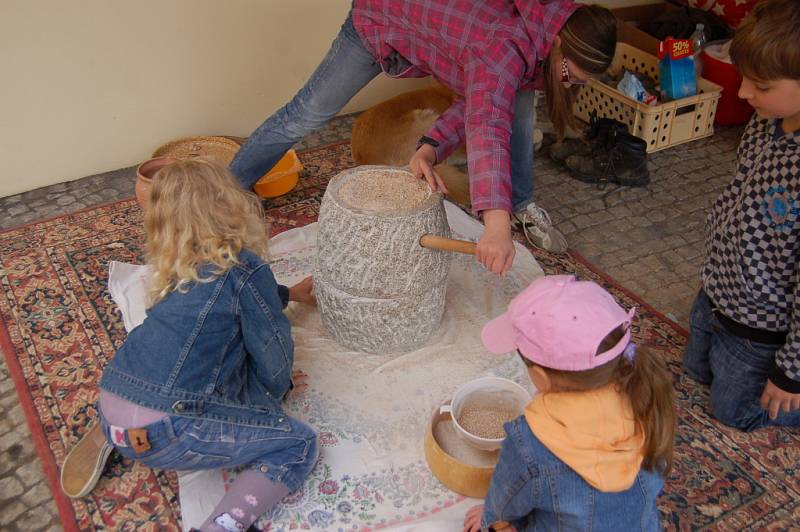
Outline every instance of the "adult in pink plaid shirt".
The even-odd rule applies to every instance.
[[[482,216],[486,228],[477,246],[477,260],[493,273],[506,274],[515,257],[511,234],[512,220],[521,226],[535,245],[558,252],[567,250],[563,236],[552,226],[546,212],[533,203],[533,129],[535,117],[533,89],[544,89],[549,112],[559,138],[573,119],[571,109],[573,86],[605,71],[613,57],[616,40],[616,20],[606,8],[577,4],[568,0],[355,0],[351,11],[323,61],[295,97],[260,126],[245,143],[230,166],[242,185],[249,188],[301,138],[325,124],[369,81],[382,72],[394,77],[421,77],[431,75],[459,96],[420,140],[419,148],[410,161],[411,170],[436,190],[448,192],[433,166],[466,142],[472,209]]]

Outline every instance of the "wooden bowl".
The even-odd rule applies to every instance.
[[[435,477],[451,490],[462,495],[481,499],[485,497],[494,471],[494,466],[486,467],[470,464],[453,457],[434,436],[438,424],[444,421],[453,421],[448,412],[442,413],[437,408],[432,417],[425,439],[424,448],[426,460],[429,468]],[[499,451],[485,455],[496,461]]]

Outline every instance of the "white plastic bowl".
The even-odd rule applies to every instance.
[[[450,413],[454,424],[458,432],[465,440],[478,449],[489,451],[494,451],[501,447],[504,437],[495,439],[485,438],[472,434],[463,428],[458,422],[462,408],[470,403],[470,399],[477,394],[481,395],[485,403],[486,397],[497,393],[498,403],[491,406],[501,406],[515,412],[515,417],[522,414],[526,406],[531,400],[530,394],[522,386],[508,379],[497,377],[484,377],[470,381],[457,390],[450,404],[441,405],[440,413]]]

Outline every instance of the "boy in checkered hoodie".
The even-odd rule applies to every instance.
[[[691,338],[684,354],[684,368],[696,381],[711,385],[711,412],[721,422],[748,431],[771,425],[800,426],[800,12],[800,0],[765,0],[757,5],[737,31],[731,49],[732,58],[744,77],[738,94],[756,109],[739,145],[736,175],[713,204],[707,218],[706,259],[702,272],[702,288],[693,305],[691,316]]]

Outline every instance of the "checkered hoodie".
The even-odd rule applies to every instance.
[[[472,208],[477,213],[491,208],[511,211],[510,140],[515,94],[519,88],[542,80],[542,65],[559,31],[578,6],[570,0],[355,0],[352,13],[354,26],[368,49],[386,72],[388,57],[396,51],[412,65],[397,77],[421,77],[430,74],[460,97],[438,119],[427,134],[439,142],[435,155],[442,162],[459,145],[466,143]]]
[[[735,178],[723,191],[711,208],[707,219],[706,244],[707,257],[703,270],[703,282],[706,293],[725,316],[750,327],[770,331],[788,331],[787,341],[776,353],[775,365],[769,377],[773,384],[788,392],[800,393],[800,249],[800,131],[776,137],[777,121],[754,117],[747,127],[738,150],[738,165]]]

